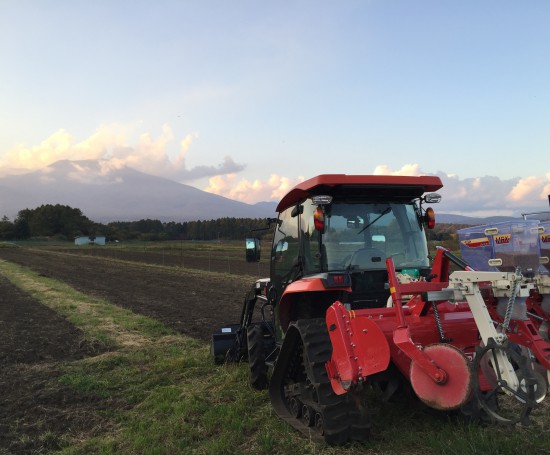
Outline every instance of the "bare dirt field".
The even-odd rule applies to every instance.
[[[38,451],[56,449],[55,443],[47,438],[39,441],[38,435],[52,434],[70,426],[74,431],[101,426],[102,422],[96,417],[97,413],[88,411],[98,410],[106,406],[105,400],[89,395],[75,394],[71,389],[60,384],[53,390],[45,385],[59,374],[56,366],[57,362],[79,358],[99,353],[96,348],[83,342],[81,334],[75,327],[63,318],[20,291],[4,278],[0,278],[0,453],[34,453]]]
[[[98,257],[80,256],[40,250],[28,250],[24,248],[0,249],[0,258],[28,267],[42,275],[62,281],[82,292],[98,297],[104,298],[112,303],[158,320],[179,332],[204,341],[209,341],[212,332],[224,324],[238,321],[245,293],[252,285],[255,278],[237,275],[221,274],[212,279],[212,275],[198,272],[189,274],[189,269],[147,267],[139,263],[125,263],[107,260]]]
[[[88,411],[102,409],[109,405],[104,398],[76,394],[61,384],[54,390],[48,390],[44,385],[59,373],[55,363],[98,354],[98,348],[83,343],[81,333],[69,322],[16,288],[4,278],[0,278],[0,453],[34,453],[57,449],[47,439],[37,440],[36,435],[53,434],[64,428],[101,428],[102,421],[90,421],[90,416],[98,413]],[[211,274],[132,264],[95,257],[86,257],[43,250],[20,248],[0,248],[0,259],[26,266],[40,274],[65,282],[81,292],[106,299],[112,303],[158,320],[179,332],[207,342],[213,331],[226,323],[238,321],[244,296],[255,278],[220,273],[213,281]]]

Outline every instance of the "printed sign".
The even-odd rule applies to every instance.
[[[463,239],[461,243],[467,247],[471,248],[475,248],[489,246],[490,244],[488,237],[480,237],[480,238],[464,240]]]
[[[508,244],[510,243],[511,235],[512,234],[504,234],[500,235],[496,235],[494,236],[494,240],[496,245],[501,245]]]

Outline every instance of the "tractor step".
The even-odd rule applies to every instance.
[[[235,344],[237,331],[241,328],[240,324],[230,324],[219,329],[213,333],[211,343],[211,355],[216,364],[223,364],[226,360],[228,351],[232,349]]]

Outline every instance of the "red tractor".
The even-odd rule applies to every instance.
[[[550,342],[538,333],[540,326],[527,310],[518,318],[516,303],[545,298],[550,289],[549,277],[523,272],[477,271],[445,249],[439,248],[434,258],[430,258],[424,229],[435,226],[434,211],[424,205],[439,202],[440,195],[433,193],[443,186],[438,177],[347,175],[320,175],[295,186],[277,205],[278,219],[269,220],[273,226],[270,277],[256,281],[246,296],[240,322],[220,329],[212,338],[212,353],[216,362],[248,360],[252,387],[267,388],[275,412],[293,427],[317,441],[336,444],[368,439],[370,423],[361,391],[376,385],[388,399],[404,384],[409,384],[422,402],[441,411],[460,410],[475,417],[486,417],[498,422],[527,422],[530,414],[545,397],[550,366]],[[258,238],[247,239],[247,260],[258,261],[260,255]],[[506,409],[505,400],[513,401],[510,412]]]

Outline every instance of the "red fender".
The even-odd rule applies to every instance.
[[[346,393],[355,385],[359,384],[368,376],[387,369],[390,361],[390,350],[387,340],[379,326],[371,319],[363,317],[356,318],[353,311],[347,311],[342,303],[337,301],[327,310],[326,321],[333,350],[331,360],[327,362],[326,367],[334,392],[339,395]]]

